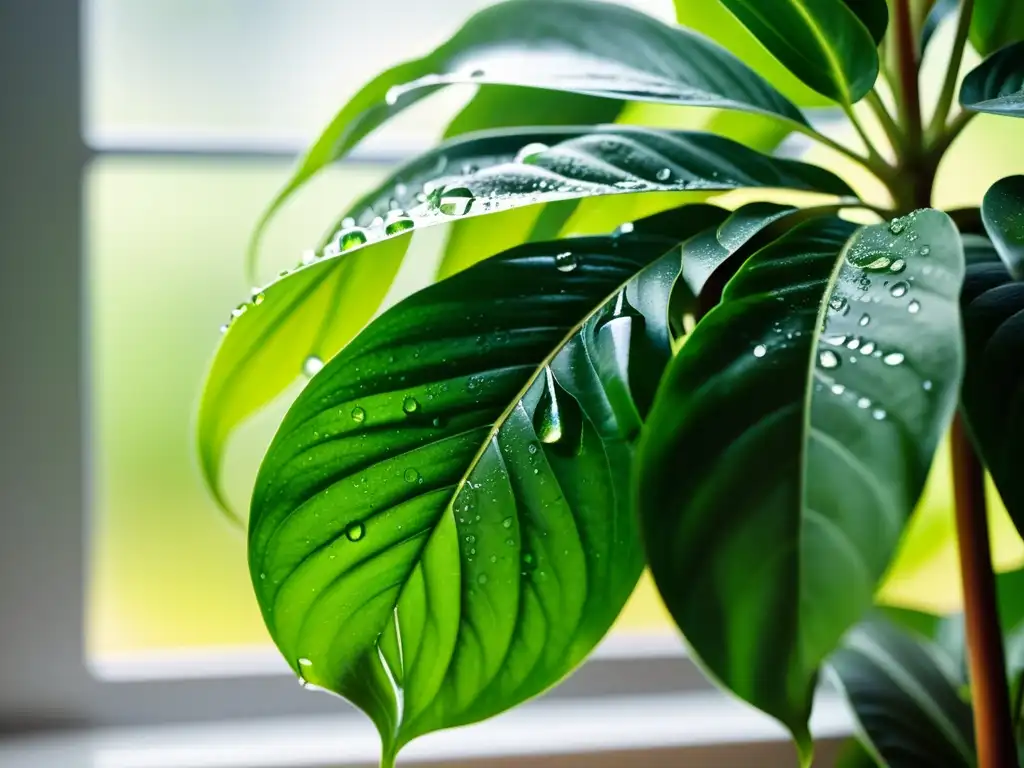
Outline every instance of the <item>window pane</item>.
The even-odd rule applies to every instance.
[[[85,135],[89,144],[103,148],[126,146],[302,148],[360,86],[386,67],[425,53],[448,37],[470,14],[491,3],[487,0],[454,0],[426,3],[415,0],[390,0],[386,4],[344,0],[85,0]],[[414,108],[369,140],[370,151],[405,151],[426,146],[442,129],[449,117],[467,95],[468,89],[451,89]],[[630,0],[649,11],[671,16],[671,0]]]

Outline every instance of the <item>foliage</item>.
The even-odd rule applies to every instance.
[[[1024,21],[1017,0],[963,0],[877,0],[781,0],[773,4],[740,0],[676,0],[681,22],[708,14],[705,34],[597,0],[507,0],[476,14],[439,49],[380,74],[340,109],[256,226],[247,266],[257,274],[260,236],[277,209],[308,180],[404,108],[451,84],[480,86],[437,148],[414,159],[338,216],[316,248],[233,311],[201,397],[197,439],[204,478],[219,504],[222,455],[239,425],[305,375],[311,378],[286,415],[257,476],[248,519],[249,564],[256,596],[274,640],[304,684],[340,693],[366,711],[381,732],[384,766],[416,736],[495,715],[556,684],[587,656],[615,620],[645,564],[696,658],[715,681],[789,728],[805,765],[814,751],[807,718],[824,669],[857,713],[862,743],[844,754],[847,765],[975,765],[991,735],[962,694],[964,659],[979,654],[957,620],[875,612],[872,603],[959,402],[971,436],[1019,530],[1024,531],[1024,497],[1017,440],[1024,424],[1024,180],[1000,180],[974,209],[946,213],[930,207],[935,169],[976,111],[1024,118]],[[435,284],[378,313],[417,232],[439,224],[450,230]],[[868,198],[830,170],[770,153],[788,133],[827,147],[880,182],[884,197]],[[1019,579],[1006,577],[999,588],[1016,714],[1024,687]],[[921,54],[942,22],[957,28],[937,104],[922,104],[917,76]],[[861,138],[851,146],[819,131],[798,104],[833,105]],[[965,78],[952,116],[961,59],[968,41],[987,58]],[[680,115],[672,128],[645,126],[645,103]],[[709,200],[737,188],[760,200],[731,210]],[[711,111],[713,132],[692,130],[695,107]],[[996,614],[967,602],[971,620],[996,625]],[[863,121],[869,110],[887,141],[880,145]],[[987,561],[964,577],[992,581]],[[975,520],[985,512],[963,503],[957,514]]]

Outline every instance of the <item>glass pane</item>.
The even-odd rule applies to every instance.
[[[227,310],[248,294],[241,270],[242,254],[253,220],[290,171],[288,162],[269,160],[102,158],[88,169],[85,187],[90,335],[93,518],[87,642],[89,659],[100,673],[118,676],[229,673],[284,668],[268,642],[248,579],[244,535],[221,518],[202,486],[194,453],[193,429],[197,395]],[[285,267],[339,210],[382,177],[384,167],[356,164],[325,172],[276,220],[264,249]],[[288,404],[284,401],[257,417],[230,445],[227,469],[228,496],[243,510],[259,460]],[[619,625],[623,631],[647,633],[644,640],[678,647],[655,592],[645,583]],[[396,295],[429,279],[444,231],[440,227],[418,234]],[[635,649],[639,640],[620,635],[619,648]]]
[[[491,0],[447,0],[441,3],[393,0],[385,4],[336,0],[84,0],[85,132],[87,143],[99,148],[129,147],[301,149],[359,87],[386,67],[425,53],[448,37],[471,14],[489,4]],[[465,89],[451,89],[414,108],[369,140],[366,151],[407,151],[428,145],[469,92]],[[671,18],[672,0],[631,0],[631,4]]]

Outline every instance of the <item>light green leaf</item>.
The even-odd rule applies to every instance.
[[[298,188],[322,168],[347,154],[358,142],[390,118],[444,85],[459,83],[530,87],[620,100],[649,101],[689,106],[719,107],[764,113],[806,127],[807,123],[799,111],[753,71],[719,46],[693,33],[665,24],[628,7],[589,0],[511,0],[483,10],[470,19],[451,39],[425,57],[395,66],[370,82],[343,107],[300,162],[294,174],[262,216],[254,232],[249,253],[250,268],[254,268],[260,235],[276,210]],[[508,110],[493,111],[479,106],[468,120],[474,128],[496,127],[485,123],[489,114],[500,120]]]
[[[813,89],[844,105],[850,105],[861,99],[873,86],[879,71],[877,44],[864,24],[843,0],[782,0],[769,4],[756,0],[720,0],[792,73]]]
[[[974,47],[982,56],[986,56],[1010,43],[1024,39],[1024,5],[1018,0],[975,0],[973,15],[971,20],[970,39]]]
[[[868,608],[925,481],[932,454],[953,413],[961,369],[957,297],[963,272],[963,254],[955,228],[944,214],[926,209],[887,225],[863,228],[850,240],[854,226],[832,218],[802,224],[749,258],[727,285],[720,303],[704,317],[677,354],[663,378],[641,447],[637,488],[642,527],[652,573],[670,611],[703,666],[733,692],[786,724],[806,756],[811,746],[806,724],[819,665]]]
[[[972,237],[979,244],[972,248],[961,299],[962,305],[966,367],[962,393],[962,405],[972,438],[999,491],[1004,504],[1018,531],[1024,533],[1024,480],[1020,471],[1021,461],[1020,436],[1024,427],[1024,334],[1021,321],[1024,316],[1024,282],[1014,280],[988,240]]]
[[[847,698],[858,721],[860,731],[881,765],[891,768],[919,768],[926,766],[949,768],[972,768],[976,765],[971,708],[959,696],[955,686],[931,648],[921,641],[882,621],[870,621],[854,629],[828,662],[837,685]]]
[[[1024,42],[1018,42],[998,51],[990,56],[966,76],[961,87],[960,102],[965,109],[1015,117],[1024,117]]]
[[[722,215],[717,209],[701,207],[657,224],[664,236],[628,234],[526,245],[469,268],[404,300],[377,319],[313,379],[286,417],[261,468],[251,512],[249,559],[253,583],[271,636],[304,681],[347,696],[371,716],[381,732],[387,766],[400,747],[422,733],[488,718],[552,686],[586,656],[615,620],[644,566],[628,486],[635,440],[669,350],[666,304],[681,263],[676,243]]]
[[[986,193],[981,210],[984,225],[991,241],[1013,277],[1017,280],[1024,279],[1024,176],[1014,176],[1004,178],[992,185]]]

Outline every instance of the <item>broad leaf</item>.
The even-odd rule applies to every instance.
[[[681,261],[676,243],[723,215],[715,208],[697,207],[656,223],[661,235],[631,234],[524,245],[417,293],[384,313],[317,375],[291,408],[261,468],[250,516],[249,559],[253,583],[268,627],[279,648],[305,682],[345,695],[372,716],[384,740],[385,764],[409,739],[432,730],[477,721],[508,708],[554,684],[586,656],[616,618],[644,566],[628,487],[635,439],[669,350],[666,302]]]
[[[322,251],[307,255],[307,265],[265,288],[259,305],[233,321],[213,363],[200,408],[198,435],[203,476],[222,506],[226,506],[219,489],[220,462],[228,438],[238,424],[289,386],[299,375],[308,356],[327,361],[377,312],[403,257],[415,229],[542,203],[622,193],[725,190],[748,186],[797,188],[841,195],[852,194],[848,186],[832,173],[800,162],[763,156],[737,143],[711,134],[659,131],[621,126],[588,128],[517,129],[456,139],[408,164],[346,212],[340,229],[325,237]]]
[[[1020,42],[1008,46],[991,55],[967,75],[962,85],[960,93],[960,103],[964,108],[975,111],[1006,115],[1013,117],[1024,117],[1024,42]]]
[[[887,31],[889,22],[889,11],[887,0],[843,0],[844,2],[868,30],[877,47],[881,44]]]
[[[974,47],[982,56],[986,56],[1008,44],[1024,39],[1024,4],[1017,0],[975,0],[970,32],[970,38]]]
[[[1024,176],[1012,176],[1000,180],[990,187],[985,196],[981,210],[984,225],[991,241],[1013,277],[1018,280],[1024,279]]]
[[[862,733],[884,767],[891,768],[919,768],[923,766],[941,766],[945,768],[975,768],[975,759],[971,708],[958,695],[957,689],[933,651],[923,642],[882,621],[870,621],[852,630],[829,662],[835,680],[849,701]]]
[[[864,24],[843,0],[783,0],[769,4],[756,0],[720,0],[766,47],[800,79],[815,90],[842,104],[850,105],[861,99],[873,86],[879,71],[877,44]]]
[[[509,0],[477,13],[448,41],[425,57],[393,67],[366,85],[339,112],[303,158],[293,176],[264,213],[254,233],[249,258],[253,265],[261,232],[280,205],[313,174],[344,155],[386,120],[443,86],[458,83],[530,87],[624,100],[660,102],[685,106],[719,107],[764,113],[807,127],[800,111],[739,60],[715,44],[682,28],[670,26],[630,8],[591,0]],[[483,123],[488,111],[481,109],[474,113],[474,128],[495,127]],[[505,111],[494,111],[497,120]]]
[[[1021,435],[1024,428],[1024,282],[1014,281],[992,246],[985,239],[971,237],[980,244],[972,248],[961,299],[963,319],[966,366],[962,395],[962,406],[974,441],[998,489],[1005,506],[1018,531],[1024,533],[1024,479],[1021,472]]]
[[[669,610],[703,665],[730,690],[788,725],[806,756],[811,744],[806,725],[818,667],[868,607],[923,486],[934,450],[952,414],[962,365],[956,300],[963,271],[963,256],[955,228],[944,214],[926,209],[892,223],[861,229],[848,244],[853,225],[832,218],[803,224],[753,255],[726,286],[721,302],[699,324],[673,360],[662,381],[641,448],[636,490],[650,567]]]

